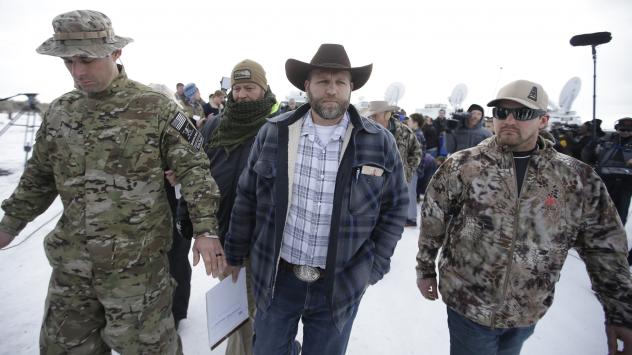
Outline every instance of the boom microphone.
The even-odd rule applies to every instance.
[[[610,42],[612,37],[610,32],[598,32],[594,33],[577,35],[573,36],[570,40],[570,44],[573,46],[588,46],[586,45],[595,46]]]

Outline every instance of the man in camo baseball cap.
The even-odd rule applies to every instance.
[[[106,15],[100,12],[91,10],[74,10],[57,16],[53,19],[52,23],[54,30],[54,35],[37,48],[37,53],[60,57],[72,57],[77,56],[91,58],[103,58],[122,48],[129,43],[133,41],[131,38],[122,37],[115,35],[111,21]]]

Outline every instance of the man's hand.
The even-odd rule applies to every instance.
[[[233,283],[236,283],[238,279],[239,275],[239,273],[242,267],[240,266],[235,266],[227,265],[227,266],[224,273],[225,276],[232,275],[232,279]]]
[[[177,180],[174,171],[170,170],[166,170],[168,171],[165,171],[165,176],[168,181],[173,188],[177,183]]]
[[[204,118],[200,118],[196,123],[196,127],[198,130],[202,129],[202,128],[206,122],[208,117]],[[209,114],[209,116],[212,116],[212,114]]]
[[[429,300],[434,300],[438,299],[438,294],[436,276],[431,278],[417,279],[417,285],[423,297]]]
[[[223,274],[227,265],[224,255],[223,249],[218,238],[212,238],[201,236],[195,239],[192,249],[193,251],[193,267],[198,264],[201,254],[205,267],[207,275],[211,275],[215,278]]]
[[[609,324],[606,324],[606,330],[608,349],[609,350],[608,355],[632,355],[632,329],[626,328],[626,327]],[[618,351],[617,338],[623,341],[624,346],[622,351]]]
[[[15,237],[3,231],[0,231],[0,248],[4,248],[5,246],[9,245],[14,238]]]

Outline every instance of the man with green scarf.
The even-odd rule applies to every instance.
[[[255,138],[261,126],[271,117],[276,116],[279,112],[279,105],[267,82],[265,71],[260,64],[250,59],[246,59],[238,63],[233,69],[231,75],[232,86],[227,98],[227,103],[222,114],[215,119],[207,122],[201,131],[204,138],[204,148],[210,162],[210,171],[220,190],[220,204],[217,212],[218,224],[218,234],[223,245],[225,236],[228,231],[230,218],[236,195],[237,183],[242,171],[246,165],[249,154]],[[249,264],[246,268],[249,312],[251,318],[229,337],[226,352],[231,355],[252,355],[253,322],[255,309],[250,276],[250,269]]]

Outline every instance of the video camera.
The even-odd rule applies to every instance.
[[[446,122],[446,127],[448,131],[452,131],[458,128],[466,126],[466,122],[471,116],[471,112],[464,112],[463,109],[457,109],[455,112],[451,113],[450,119],[449,117]]]
[[[573,138],[577,136],[579,131],[580,126],[576,124],[561,123],[553,124],[550,130],[553,135],[557,137],[568,137]]]

